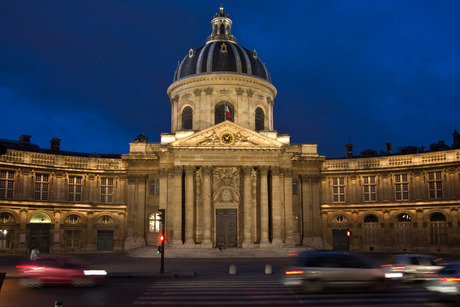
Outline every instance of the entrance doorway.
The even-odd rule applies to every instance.
[[[37,213],[31,218],[29,226],[29,237],[28,246],[30,250],[36,247],[38,248],[40,253],[45,253],[45,254],[49,253],[50,245],[51,218],[47,214],[41,213]]]
[[[216,209],[216,243],[224,243],[226,247],[237,247],[237,209]]]
[[[113,230],[98,230],[97,235],[97,251],[113,251],[113,244],[114,234]]]
[[[29,245],[29,249],[34,249],[32,248],[38,247],[40,253],[45,253],[45,254],[49,253],[50,241],[50,224],[42,223],[30,223]]]
[[[333,250],[336,251],[349,251],[349,238],[347,235],[347,229],[332,229],[332,236]]]

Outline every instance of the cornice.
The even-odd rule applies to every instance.
[[[252,85],[259,86],[266,89],[270,91],[274,99],[277,93],[276,88],[270,83],[260,78],[248,76],[243,74],[238,74],[236,73],[230,74],[226,72],[222,74],[217,73],[186,77],[179,80],[170,85],[167,90],[167,93],[170,98],[172,93],[183,87],[199,83],[203,83],[207,86],[220,82],[228,86],[228,81],[236,81],[242,83],[242,85],[249,87]]]

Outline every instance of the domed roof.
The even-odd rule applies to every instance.
[[[255,77],[261,78],[271,83],[271,78],[263,62],[259,59],[255,50],[251,52],[247,49],[237,44],[237,39],[231,34],[231,26],[232,22],[227,14],[223,12],[223,8],[221,5],[219,13],[216,13],[212,21],[213,30],[211,34],[207,39],[207,43],[195,49],[190,49],[189,53],[184,58],[179,64],[174,76],[174,82],[180,79],[203,74],[232,73],[248,75]]]

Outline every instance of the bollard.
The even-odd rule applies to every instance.
[[[235,275],[237,273],[236,269],[236,265],[230,265],[229,270],[229,274],[231,275]]]
[[[63,301],[59,300],[55,302],[55,307],[60,307],[64,306]]]
[[[266,264],[265,267],[265,274],[269,275],[272,274],[272,265],[268,264]]]

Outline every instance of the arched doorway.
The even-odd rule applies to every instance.
[[[29,249],[33,249],[35,247],[39,248],[40,253],[49,253],[50,241],[51,218],[47,214],[41,213],[37,213],[30,219],[29,230],[29,236],[28,245]]]

